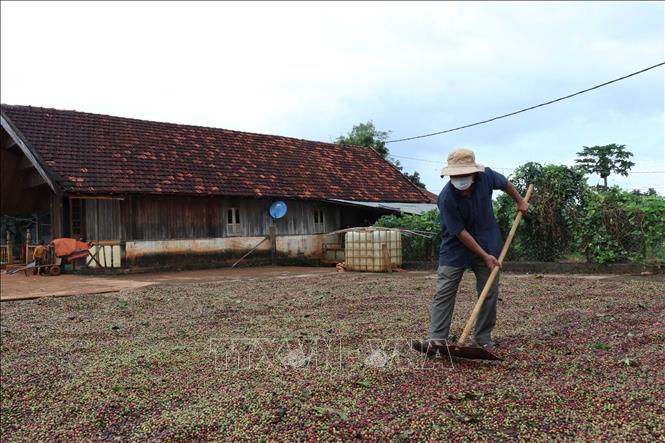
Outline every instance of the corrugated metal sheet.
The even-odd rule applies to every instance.
[[[437,204],[423,203],[386,202],[355,201],[336,199],[328,199],[328,201],[356,206],[368,207],[393,211],[402,214],[412,214],[419,215],[423,213],[437,208]]]

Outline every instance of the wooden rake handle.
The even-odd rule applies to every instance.
[[[466,342],[475,324],[480,311],[494,281],[500,270],[500,266],[495,266],[492,271],[480,295],[472,313],[468,321],[467,322],[459,342],[462,346]],[[509,234],[505,242],[502,250],[498,259],[499,263],[502,264],[518,227],[523,216],[522,212],[518,211]],[[524,198],[524,202],[528,202],[533,191],[533,184],[530,184]]]

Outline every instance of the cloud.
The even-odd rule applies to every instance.
[[[663,3],[580,2],[496,3],[475,2],[233,3],[224,2],[38,3],[2,2],[0,83],[3,102],[80,110],[162,121],[203,125],[329,141],[350,130],[354,124],[370,120],[396,138],[432,132],[481,120],[574,92],[663,60]],[[414,142],[389,145],[392,154],[444,161],[448,150],[456,146],[475,147],[486,163],[513,166],[529,161],[553,162],[571,158],[581,145],[622,142],[634,150],[636,158],[663,163],[663,68],[658,69],[564,102],[479,127]],[[400,159],[406,170],[418,169],[431,190],[441,185],[437,164]]]

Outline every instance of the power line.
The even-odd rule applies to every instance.
[[[665,64],[665,62],[660,63],[624,76],[595,86],[566,96],[533,106],[478,122],[450,129],[422,135],[386,141],[385,144],[394,143],[429,137],[459,130],[483,124],[514,115],[551,104],[560,101],[588,92],[610,84],[639,74],[663,65]]]
[[[444,165],[443,159],[442,161],[438,161],[426,159],[405,156],[393,155],[391,153],[390,157],[406,159],[423,162],[432,163],[439,165]],[[665,170],[660,171],[629,171],[629,174],[665,174]],[[491,166],[492,169],[497,170],[515,170],[517,167],[505,167]]]
[[[390,154],[390,158],[391,157],[406,159],[415,160],[417,161],[426,162],[438,164],[442,164],[442,162],[441,161],[437,161],[425,159],[416,158],[412,157],[402,156],[394,155]]]

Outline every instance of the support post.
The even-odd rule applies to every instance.
[[[30,263],[31,263],[30,256],[29,252],[32,239],[31,232],[32,231],[28,228],[26,232],[26,236],[25,255],[25,263],[26,265]]]
[[[52,239],[60,238],[64,236],[63,221],[63,209],[62,196],[57,194],[52,194],[51,197],[50,211],[51,221],[51,230]]]
[[[14,264],[13,247],[13,240],[11,234],[11,233],[8,229],[6,232],[7,246],[7,260],[9,265],[10,265]]]
[[[386,268],[386,272],[392,272],[391,257],[386,243],[382,243],[382,249],[385,268]]]
[[[271,263],[272,267],[277,265],[276,242],[276,226],[275,221],[273,218],[272,221],[270,228],[270,235],[269,233],[271,244]]]

